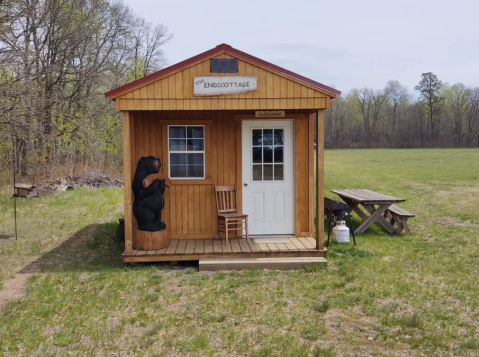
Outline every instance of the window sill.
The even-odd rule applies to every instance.
[[[172,185],[176,186],[177,185],[214,185],[214,183],[212,179],[171,179],[171,181]]]

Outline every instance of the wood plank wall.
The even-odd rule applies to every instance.
[[[166,137],[166,124],[180,120],[196,121],[199,125],[207,123],[210,128],[206,131],[205,146],[211,150],[205,150],[205,160],[207,164],[205,180],[194,180],[190,183],[175,179],[172,186],[166,189],[165,196],[165,206],[163,220],[166,224],[170,239],[202,239],[213,238],[216,233],[216,207],[214,191],[214,185],[238,184],[237,165],[237,155],[241,155],[241,150],[237,150],[237,141],[241,138],[237,131],[239,127],[234,119],[233,114],[248,113],[252,112],[223,111],[139,111],[130,113],[133,119],[134,134],[131,141],[132,149],[131,174],[133,178],[139,158],[143,156],[155,156],[160,158],[164,164],[162,168],[165,175],[168,169],[166,163],[167,152]],[[307,235],[311,237],[313,208],[310,204],[310,186],[311,167],[308,153],[311,133],[308,129],[311,119],[306,114],[303,119],[295,120],[295,214],[296,218],[295,235]],[[133,227],[137,227],[133,216]]]
[[[295,215],[296,219],[295,224],[295,236],[306,236],[310,232],[309,227],[309,167],[308,163],[309,159],[308,150],[309,141],[308,134],[308,122],[307,117],[303,119],[295,120],[295,124],[294,128],[295,132],[295,163],[294,167],[295,173]]]
[[[131,91],[116,98],[116,105],[118,110],[251,110],[272,109],[276,110],[283,109],[316,109],[329,108],[330,102],[329,96],[320,91],[314,89],[306,84],[302,84],[288,79],[275,73],[251,64],[240,59],[239,62],[238,73],[210,73],[210,60],[208,59],[199,63],[139,88]],[[194,97],[193,92],[193,81],[195,76],[207,76],[205,75],[222,76],[256,76],[258,80],[258,86],[256,91],[225,96]],[[212,58],[235,58],[224,53]]]

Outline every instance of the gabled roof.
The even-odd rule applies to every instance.
[[[220,44],[214,48],[161,70],[112,90],[105,93],[105,97],[113,99],[120,94],[138,87],[159,78],[164,77],[181,69],[189,66],[195,63],[213,56],[218,53],[222,52],[226,52],[230,54],[244,59],[250,62],[258,64],[281,74],[299,82],[303,82],[322,91],[329,93],[333,98],[341,94],[340,91],[313,80],[290,71],[258,58],[234,48],[227,44]]]

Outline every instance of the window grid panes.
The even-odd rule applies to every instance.
[[[252,129],[252,181],[284,181],[284,129],[267,129]]]
[[[173,179],[201,179],[205,177],[204,140],[204,126],[168,126],[169,169],[169,177]]]

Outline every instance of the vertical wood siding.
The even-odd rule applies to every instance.
[[[237,165],[237,155],[241,155],[241,125],[235,121],[233,115],[239,113],[232,111],[138,111],[129,113],[133,117],[131,148],[131,174],[133,178],[138,160],[143,156],[153,156],[161,158],[163,172],[167,174],[167,121],[193,120],[199,125],[205,124],[205,147],[206,179],[188,181],[173,180],[173,185],[166,189],[164,215],[162,219],[166,224],[170,239],[213,238],[216,233],[216,207],[214,191],[214,185],[241,184],[241,174]],[[311,234],[312,230],[311,226],[313,211],[310,199],[311,166],[309,148],[311,142],[310,119],[306,114],[303,119],[295,119],[295,236]],[[131,187],[131,183],[125,182],[125,188]],[[241,205],[242,199],[238,196],[238,204]],[[133,217],[133,227],[138,227]]]
[[[295,200],[296,204],[295,209],[295,236],[300,237],[302,232],[308,231],[308,228],[304,229],[305,227],[309,227],[308,216],[308,205],[303,203],[309,203],[308,196],[309,191],[308,180],[309,173],[308,166],[308,139],[307,141],[308,124],[306,118],[295,120],[295,166],[294,171],[295,169]],[[300,175],[296,173],[304,173]]]
[[[265,109],[314,109],[329,108],[330,100],[328,95],[305,84],[299,83],[240,59],[238,65],[238,73],[210,73],[210,60],[208,59],[177,72],[124,94],[116,98],[117,109],[122,110],[218,110],[225,109],[242,110]],[[194,97],[193,92],[193,81],[195,76],[255,76],[259,79],[257,91],[223,96]],[[221,54],[213,58],[235,58],[227,54]]]

